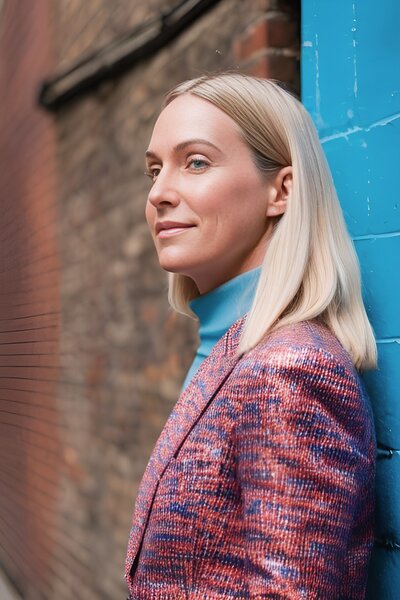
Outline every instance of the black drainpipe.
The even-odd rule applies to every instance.
[[[104,81],[112,79],[126,72],[139,62],[149,58],[175,38],[201,16],[221,0],[182,0],[173,7],[167,11],[163,11],[156,17],[145,22],[128,33],[113,41],[101,49],[88,56],[60,74],[46,79],[42,82],[38,96],[38,104],[48,110],[54,111],[76,98],[92,90]]]

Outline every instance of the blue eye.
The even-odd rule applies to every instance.
[[[190,164],[195,170],[199,170],[209,165],[208,164],[206,161],[205,161],[201,159],[192,159],[190,160]]]

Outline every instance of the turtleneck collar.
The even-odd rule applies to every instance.
[[[202,362],[209,354],[216,343],[226,332],[232,324],[249,311],[253,300],[260,273],[261,266],[239,275],[228,281],[211,291],[192,300],[189,305],[191,309],[199,319],[199,338],[200,342],[193,362],[188,372],[183,385],[183,389],[187,386]]]

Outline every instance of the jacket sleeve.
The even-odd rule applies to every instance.
[[[332,355],[317,348],[274,349],[265,360],[248,357],[242,363],[237,391],[240,395],[241,413],[236,432],[238,479],[242,496],[248,598],[301,599],[336,599],[341,597],[340,590],[346,578],[346,553],[353,529],[364,509],[366,491],[370,486],[374,468],[371,447],[371,425],[367,423],[370,417],[361,392],[357,375],[335,360]],[[371,530],[367,530],[363,552],[369,552]],[[365,572],[353,575],[362,579],[352,584],[365,586]],[[365,570],[365,556],[360,556],[360,563]]]

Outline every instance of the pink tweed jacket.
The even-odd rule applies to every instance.
[[[202,600],[264,598],[272,600],[360,600],[365,598],[367,571],[373,539],[375,435],[368,399],[348,354],[325,326],[313,320],[277,330],[245,356],[238,358],[235,352],[243,322],[241,318],[218,342],[177,402],[154,449],[139,489],[126,558],[126,578],[131,600]]]

